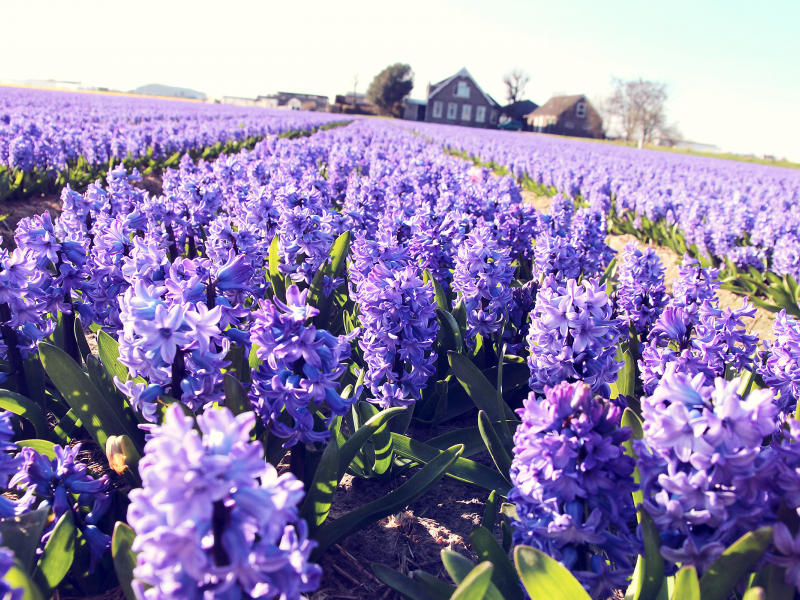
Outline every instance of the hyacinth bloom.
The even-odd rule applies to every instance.
[[[501,330],[507,315],[511,297],[510,285],[513,279],[514,268],[510,265],[509,248],[500,248],[492,230],[487,225],[480,225],[471,231],[459,248],[454,272],[453,289],[457,294],[456,302],[464,302],[467,313],[467,328],[466,341],[469,347],[474,347],[476,335],[488,337]]]
[[[648,248],[641,252],[634,241],[625,246],[621,263],[617,275],[618,279],[616,303],[622,318],[628,323],[633,325],[640,339],[644,339],[661,313],[668,300],[664,283],[664,266],[653,248]]]
[[[514,436],[514,456],[510,473],[514,487],[507,498],[516,504],[519,521],[514,522],[514,543],[532,546],[550,555],[567,567],[595,598],[612,595],[632,573],[629,557],[638,553],[638,543],[629,533],[628,523],[636,519],[631,493],[636,487],[633,478],[634,460],[624,454],[623,443],[631,437],[630,429],[620,427],[621,407],[593,393],[590,386],[582,382],[563,383],[547,388],[541,401],[532,393],[518,412],[522,421]],[[610,568],[606,563],[606,557],[612,562]]]
[[[432,283],[424,284],[419,269],[411,265],[393,270],[380,260],[359,287],[358,294],[361,315],[362,335],[359,341],[367,367],[365,380],[378,404],[383,408],[395,406],[407,406],[419,399],[428,379],[435,371],[436,354],[432,349],[439,327],[435,311],[436,305]]]
[[[337,391],[339,378],[346,370],[341,361],[350,355],[349,339],[335,337],[325,330],[318,330],[308,322],[320,312],[306,303],[308,289],[301,292],[293,284],[287,291],[285,304],[278,300],[263,300],[255,313],[249,340],[257,346],[256,355],[262,361],[258,368],[252,369],[253,385],[250,392],[250,399],[256,412],[265,424],[269,424],[273,433],[286,440],[284,447],[290,447],[298,443],[323,442],[330,436],[329,430],[314,431],[314,412],[325,404],[331,411],[330,419],[345,414],[354,400],[343,400]],[[279,418],[285,412],[293,421],[288,424]]]
[[[528,341],[529,356],[528,363],[531,373],[529,382],[531,389],[542,394],[546,388],[565,381],[570,382],[582,380],[596,392],[608,397],[610,393],[609,383],[615,382],[622,363],[615,360],[616,344],[619,338],[617,322],[612,319],[612,306],[604,287],[596,280],[590,279],[581,284],[572,279],[562,282],[551,275],[545,279],[537,293],[535,307],[532,313]]]
[[[70,447],[53,446],[56,457],[52,460],[29,447],[23,447],[20,453],[21,463],[18,471],[9,482],[9,487],[28,491],[19,503],[30,509],[37,497],[43,499],[52,506],[54,518],[45,529],[42,539],[42,545],[49,539],[58,520],[66,511],[72,511],[76,519],[76,523],[87,541],[91,552],[90,570],[93,571],[96,564],[111,547],[111,537],[101,532],[96,526],[112,505],[107,475],[95,480],[87,472],[87,465],[77,462],[81,444]],[[72,495],[77,496],[77,503],[72,499]]]
[[[800,396],[800,323],[796,318],[789,316],[784,309],[778,314],[773,322],[773,328],[775,335],[775,340],[771,343],[765,342],[766,351],[762,352],[761,357],[766,361],[757,369],[766,384],[778,393],[777,399],[781,412],[789,413],[795,410]]]
[[[168,408],[164,424],[150,429],[150,437],[139,465],[143,486],[130,492],[131,504],[128,509],[128,521],[137,534],[133,549],[138,555],[133,589],[140,600],[213,597],[235,600],[244,596],[299,600],[302,594],[316,590],[321,576],[321,567],[308,563],[308,556],[317,543],[307,539],[307,528],[304,521],[298,519],[298,504],[303,496],[303,485],[290,474],[279,476],[273,466],[265,462],[261,442],[250,442],[250,433],[255,421],[254,413],[245,413],[235,417],[227,408],[209,410],[197,418],[198,431],[192,418],[185,415],[177,404]]]
[[[737,538],[772,518],[771,476],[773,471],[765,462],[761,447],[762,440],[775,431],[777,410],[770,390],[755,390],[745,400],[736,393],[741,380],[726,381],[720,378],[711,386],[701,373],[691,377],[670,364],[654,393],[643,401],[644,439],[633,443],[639,459],[645,508],[662,532],[662,555],[672,563],[692,564],[701,573]]]

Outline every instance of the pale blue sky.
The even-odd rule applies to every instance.
[[[800,161],[800,1],[616,1],[408,0],[398,2],[311,0],[273,2],[207,1],[66,2],[2,0],[3,40],[0,49],[0,79],[39,78],[66,79],[127,90],[151,82],[196,88],[212,96],[269,94],[278,90],[333,95],[351,90],[353,74],[359,72],[361,92],[377,72],[394,61],[408,62],[417,74],[413,97],[424,98],[426,83],[442,80],[465,66],[489,94],[503,100],[502,74],[517,66],[532,73],[526,96],[541,104],[555,92],[584,93],[591,99],[609,91],[611,77],[658,79],[669,83],[673,98],[668,112],[687,138],[739,152],[769,153]]]

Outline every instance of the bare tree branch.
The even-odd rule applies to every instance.
[[[614,91],[611,95],[603,104],[603,108],[609,116],[617,118],[623,135],[627,141],[638,138],[640,147],[653,140],[655,136],[667,137],[674,136],[677,130],[674,125],[668,125],[666,118],[666,105],[669,98],[667,87],[664,83],[640,79],[636,80],[624,80],[617,78],[613,78]]]
[[[505,74],[503,80],[506,87],[506,98],[509,104],[513,104],[523,98],[525,88],[530,79],[529,73],[519,68],[515,69]]]

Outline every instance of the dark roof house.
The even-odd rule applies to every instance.
[[[527,115],[526,119],[531,131],[569,136],[592,138],[603,138],[602,119],[583,94],[571,96],[557,96],[552,98],[546,103]]]
[[[529,100],[521,100],[510,104],[509,104],[502,108],[501,112],[500,121],[501,124],[511,121],[516,121],[521,124],[523,130],[530,130],[525,117],[537,109],[539,105]]]
[[[451,124],[474,127],[487,128],[493,128],[497,126],[501,106],[489,95],[485,93],[467,70],[463,68],[453,76],[432,85],[428,84],[427,103],[424,118],[426,122]]]

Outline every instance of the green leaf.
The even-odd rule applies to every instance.
[[[443,600],[449,599],[454,591],[453,587],[441,579],[423,570],[415,570],[410,573],[411,577],[425,586],[430,593]]]
[[[316,538],[319,545],[313,552],[311,560],[316,561],[328,547],[343,538],[373,522],[396,512],[411,503],[423,494],[443,476],[458,457],[464,447],[454,446],[438,456],[403,484],[382,498],[364,505],[325,525],[319,530]]]
[[[790,314],[796,317],[800,317],[800,307],[794,298],[778,285],[770,286],[770,294],[774,302],[781,308],[785,309]]]
[[[137,600],[131,585],[134,579],[133,571],[137,564],[136,554],[132,550],[132,546],[136,536],[134,530],[126,524],[118,521],[115,525],[112,538],[111,548],[114,567],[118,580],[127,600]]]
[[[277,232],[274,236],[270,245],[268,261],[269,267],[269,274],[272,290],[275,297],[285,303],[286,297],[286,288],[283,276],[280,272],[279,268],[280,262],[278,233]]]
[[[485,562],[476,566],[464,579],[459,585],[451,597],[451,600],[483,600],[485,596],[491,581],[494,568],[491,563]]]
[[[342,275],[347,258],[350,251],[350,232],[346,231],[338,237],[331,247],[330,256],[330,262],[324,268],[325,274],[333,280]],[[319,314],[314,318],[314,323],[318,328],[330,329],[331,310],[333,307],[334,297],[337,292],[331,292],[330,296],[326,296],[321,289],[315,297],[313,305],[319,310]],[[310,299],[314,290],[308,294]]]
[[[496,567],[492,581],[506,600],[524,600],[524,596],[518,582],[517,574],[511,561],[505,552],[489,530],[483,527],[476,527],[470,534],[470,539],[473,549],[481,562],[490,562]]]
[[[758,587],[754,587],[747,590],[744,595],[742,600],[767,600],[767,597],[763,588]]]
[[[623,443],[625,449],[625,453],[636,461],[638,458],[634,450],[634,441],[643,439],[643,427],[640,419],[630,408],[626,408],[622,415],[621,424],[624,427],[628,427],[632,430],[632,435],[630,439]],[[638,489],[632,493],[634,506],[639,506],[643,501],[643,491]],[[638,486],[641,480],[640,474],[638,466],[636,466],[633,473],[634,481]]]
[[[337,483],[341,480],[350,465],[359,451],[375,432],[379,428],[391,418],[407,409],[404,407],[387,408],[370,419],[355,431],[341,448],[339,454],[339,469]]]
[[[514,553],[516,567],[526,591],[531,598],[538,598],[550,600],[590,600],[589,596],[582,586],[572,575],[568,570],[553,559],[540,551],[528,546],[516,546]]]
[[[32,581],[27,574],[23,566],[19,560],[15,560],[14,564],[6,574],[4,578],[5,582],[15,589],[23,589],[22,600],[44,600],[42,595],[38,588]]]
[[[370,465],[377,475],[383,475],[391,467],[393,454],[392,447],[392,437],[391,432],[388,428],[388,421],[377,428],[371,437],[372,445],[375,457],[374,465]],[[362,421],[367,422],[372,418],[378,415],[379,411],[375,406],[368,402],[360,402],[358,406],[361,413]]]
[[[139,427],[140,423],[147,422],[143,415],[135,413],[128,403],[127,399],[116,387],[98,358],[91,354],[86,360],[86,370],[90,381],[100,393],[103,398],[114,408],[121,421],[129,431],[134,432],[132,440],[136,440],[137,448],[144,449],[144,433]]]
[[[141,455],[143,455],[142,431],[137,428],[132,428],[118,415],[122,407],[120,397],[104,398],[77,364],[63,350],[46,343],[39,343],[39,350],[45,370],[48,375],[89,433],[101,448],[105,447],[109,435],[128,435]],[[118,400],[121,406],[114,406]]]
[[[490,491],[496,490],[501,495],[506,497],[510,491],[512,486],[495,470],[473,461],[459,457],[447,471],[447,476],[451,478],[478,486]],[[394,450],[397,455],[408,458],[420,463],[430,463],[441,455],[441,451],[431,446],[404,436],[392,433]]]
[[[13,551],[15,556],[26,573],[31,573],[34,566],[35,552],[39,545],[46,522],[50,513],[50,506],[15,517],[0,520],[0,535],[2,535],[3,545]]]
[[[54,451],[55,444],[49,441],[40,439],[35,439],[31,440],[22,440],[15,443],[20,447],[30,447],[51,460],[55,459],[56,455]]]
[[[485,411],[492,421],[499,422],[503,415],[499,411],[497,405],[497,392],[494,387],[485,376],[466,356],[450,351],[448,355],[449,363],[456,377],[478,408]]]
[[[72,565],[74,556],[76,536],[76,529],[72,510],[67,510],[57,523],[44,548],[43,552],[33,573],[32,579],[44,596],[49,598],[67,574]]]
[[[0,390],[0,408],[10,411],[15,414],[26,419],[33,425],[37,438],[44,438],[48,437],[48,426],[46,418],[41,409],[31,400],[17,393],[5,390]]]
[[[329,440],[323,453],[301,508],[299,516],[307,522],[309,530],[309,536],[313,537],[320,526],[324,523],[328,516],[333,499],[339,480],[338,476],[340,463],[338,442],[335,435],[332,435]]]
[[[735,542],[718,558],[710,566],[700,579],[700,589],[703,600],[726,600],[732,592],[734,588],[741,578],[750,573],[766,552],[772,542],[773,532],[772,527],[762,527],[741,537]]]
[[[74,331],[78,349],[83,360],[85,361],[88,356],[92,353],[85,335],[81,321],[79,317],[76,317],[74,324]]]
[[[456,552],[448,550],[442,550],[441,555],[442,561],[449,575],[457,584],[461,584],[475,568],[475,564],[470,560]],[[490,583],[484,596],[485,600],[505,600],[502,595],[492,582]]]
[[[108,372],[112,379],[116,377],[122,382],[126,382],[129,378],[129,374],[128,369],[119,362],[119,343],[101,329],[97,333],[97,340],[99,357],[102,364]]]
[[[637,579],[635,583],[634,600],[656,600],[663,585],[665,568],[663,557],[660,552],[661,540],[658,529],[650,516],[642,507],[638,507],[637,516],[641,524],[644,547],[644,554],[639,556],[637,567]]]
[[[409,600],[447,600],[451,595],[444,596],[434,593],[427,587],[423,584],[395,570],[378,563],[373,563],[371,566],[373,572],[378,579],[387,586],[399,593]]]
[[[242,384],[236,377],[229,373],[225,373],[223,381],[225,394],[225,406],[229,408],[235,416],[253,410],[252,406],[247,393]]]
[[[446,294],[440,284],[430,273],[427,269],[424,272],[424,281],[427,282],[431,280],[434,291],[437,307],[440,310],[446,312],[449,308]]]
[[[487,500],[481,524],[481,526],[492,532],[494,531],[498,511],[497,504],[497,493],[494,489],[490,494]]]
[[[635,387],[635,362],[629,349],[620,354],[620,349],[618,346],[617,353],[617,360],[624,360],[624,365],[618,373],[617,382],[617,386],[620,395],[633,396]]]
[[[701,590],[696,570],[694,566],[685,566],[680,569],[675,577],[675,582],[672,600],[706,600],[705,596],[701,595]]]
[[[440,344],[441,351],[453,351],[461,354],[463,347],[461,332],[457,323],[453,315],[445,310],[436,308],[436,313],[439,320],[440,328],[440,334],[442,337]]]
[[[481,409],[478,416],[479,430],[483,440],[491,456],[501,475],[511,484],[510,476],[511,460],[503,446],[500,439],[495,431],[487,414]]]

